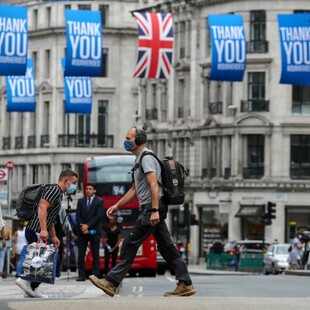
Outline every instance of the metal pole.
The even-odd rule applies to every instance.
[[[12,182],[12,170],[8,170],[8,174],[7,189],[7,199],[8,211],[8,215],[11,216],[11,204],[10,206],[11,200],[11,190],[12,186],[10,185],[12,185],[11,180]]]
[[[189,204],[187,203],[185,203],[184,206],[185,209],[184,209],[186,233],[186,240],[185,257],[185,262],[187,266],[189,262],[189,253],[190,235],[190,215]]]

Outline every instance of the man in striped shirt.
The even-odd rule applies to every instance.
[[[67,168],[61,172],[57,183],[48,185],[45,186],[40,200],[37,207],[37,211],[31,219],[26,227],[25,234],[28,244],[38,241],[39,238],[44,241],[49,241],[49,236],[51,236],[52,243],[57,247],[59,246],[60,242],[56,235],[55,227],[54,226],[56,222],[57,216],[61,207],[62,195],[64,193],[71,194],[75,192],[78,178],[78,174],[71,169]],[[36,298],[48,298],[48,296],[42,293],[38,288],[41,283],[31,282],[19,278],[15,281],[17,285],[30,296]]]

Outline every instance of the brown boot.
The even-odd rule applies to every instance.
[[[110,282],[103,278],[104,279],[98,279],[96,276],[92,275],[88,277],[90,278],[89,279],[95,286],[104,291],[104,293],[105,293],[111,297],[113,297],[114,296],[116,291],[116,287]]]
[[[196,294],[196,292],[193,286],[194,285],[185,285],[184,282],[179,281],[175,290],[173,291],[171,291],[165,292],[164,297],[181,297],[190,296]]]

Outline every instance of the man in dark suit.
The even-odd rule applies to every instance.
[[[85,281],[86,276],[85,273],[85,256],[88,243],[90,243],[93,257],[92,270],[93,275],[99,276],[99,252],[101,233],[101,223],[103,218],[104,208],[103,204],[103,200],[95,195],[96,191],[95,185],[88,183],[86,186],[86,197],[80,198],[77,204],[77,218],[78,248],[78,271],[79,275],[76,281]]]

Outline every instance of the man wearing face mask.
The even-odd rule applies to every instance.
[[[40,201],[39,201],[36,209],[37,211],[29,221],[25,231],[25,236],[28,244],[39,241],[38,239],[52,243],[57,247],[59,246],[60,242],[56,235],[55,226],[56,221],[61,205],[62,197],[63,193],[72,194],[76,191],[76,185],[78,178],[78,174],[70,169],[68,168],[62,171],[56,184],[49,184],[45,186]],[[38,288],[41,283],[31,282],[18,278],[15,283],[32,298],[48,298],[48,296],[42,293]]]
[[[92,275],[89,278],[94,285],[102,290],[108,295],[114,297],[116,290],[128,272],[139,247],[148,238],[150,234],[153,234],[157,242],[158,249],[164,258],[174,270],[178,281],[176,289],[172,291],[165,292],[164,297],[183,296],[190,296],[196,293],[194,288],[185,263],[182,259],[173,242],[165,220],[167,212],[167,206],[162,198],[163,191],[159,184],[161,184],[161,168],[154,156],[150,155],[143,156],[141,163],[143,169],[140,169],[140,158],[144,152],[150,152],[145,145],[147,138],[145,130],[134,127],[128,131],[124,144],[124,148],[128,151],[132,152],[136,157],[133,172],[133,185],[125,195],[114,205],[107,210],[107,216],[111,218],[124,206],[137,197],[139,201],[140,210],[140,214],[133,229],[125,239],[121,247],[120,260],[119,264],[110,270],[104,279],[99,279]]]

